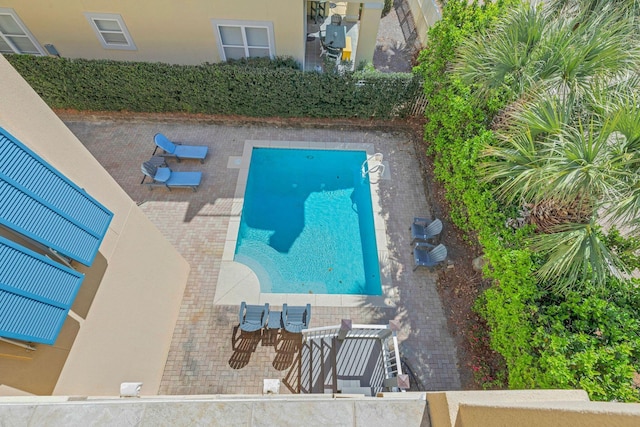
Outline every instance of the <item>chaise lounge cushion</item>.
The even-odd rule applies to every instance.
[[[157,146],[163,150],[167,155],[176,157],[178,160],[183,159],[197,159],[203,161],[207,154],[208,150],[208,146],[183,145],[172,143],[167,137],[160,133],[159,133],[154,136],[154,140]]]

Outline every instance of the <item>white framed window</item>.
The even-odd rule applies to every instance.
[[[29,31],[13,9],[9,8],[0,8],[0,53],[14,53],[40,55],[46,55],[46,53],[34,37]]]
[[[233,59],[237,59],[261,57],[274,57],[275,46],[273,34],[273,26],[272,22],[254,21],[212,20],[212,23],[217,40],[220,54],[223,61]]]
[[[120,14],[92,13],[85,13],[86,17],[102,45],[106,49],[133,50],[137,49],[129,32]]]

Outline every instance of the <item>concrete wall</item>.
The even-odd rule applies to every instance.
[[[633,404],[602,402],[572,402],[525,402],[516,406],[506,403],[501,403],[482,405],[465,404],[461,406],[456,426],[463,427],[473,426],[494,427],[509,425],[524,427],[553,426],[560,427],[600,427],[605,426],[628,427],[637,427],[640,423],[640,404]]]
[[[630,427],[640,425],[640,404],[631,404],[587,401],[585,392],[570,390],[430,392],[384,393],[378,397],[367,397],[352,395],[256,395],[158,396],[151,398],[66,398],[62,397],[34,398],[26,397],[0,398],[0,425],[79,425],[157,425],[190,426],[195,425],[282,426],[357,426],[440,427],[445,425],[458,427],[527,426],[611,426]],[[441,415],[447,415],[451,408],[432,402],[443,396],[456,404],[456,418],[443,423]]]
[[[212,20],[264,21],[273,23],[275,42],[275,53],[280,56],[292,56],[302,63],[304,57],[305,39],[303,31],[305,19],[303,1],[283,0],[239,0],[233,1],[215,0],[46,0],[3,0],[0,7],[13,8],[23,22],[41,45],[52,43],[63,57],[95,59],[99,58],[130,61],[162,62],[180,64],[197,64],[220,61],[217,43],[217,36],[212,25]],[[116,50],[103,48],[94,31],[85,17],[84,12],[120,14],[138,50]]]
[[[62,360],[64,365],[55,381],[54,394],[75,395],[111,395],[119,393],[119,383],[126,381],[144,381],[144,393],[157,394],[189,270],[188,264],[146,217],[130,198],[0,54],[0,125],[113,212],[114,216],[99,252],[97,260],[86,275],[91,277],[93,269],[100,268],[100,280],[95,285],[95,294],[83,309],[71,308],[77,311],[64,324],[79,323],[79,328],[68,341],[68,354]],[[23,369],[34,361],[25,356],[3,359],[2,369]],[[14,389],[25,390],[19,384],[7,384]],[[0,382],[6,383],[0,374]]]
[[[549,426],[571,427],[576,426],[640,426],[640,404],[611,403],[607,402],[590,402],[585,391],[580,390],[506,390],[502,391],[468,391],[427,393],[431,427],[514,426],[524,427]]]
[[[99,425],[188,426],[200,425],[213,426],[392,426],[412,427],[428,426],[424,393],[395,393],[405,395],[403,399],[397,399],[354,397],[336,398],[331,395],[247,396],[167,396],[155,398],[109,400],[65,401],[61,399],[57,402],[46,399],[36,399],[0,400],[0,425],[67,426]]]

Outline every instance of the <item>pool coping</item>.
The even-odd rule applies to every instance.
[[[387,166],[382,171],[370,172],[370,185],[382,294],[378,296],[359,295],[308,294],[262,293],[257,275],[246,265],[233,261],[244,201],[244,196],[252,153],[254,147],[316,149],[355,151],[365,151],[369,157],[375,154],[374,145],[369,143],[246,140],[241,158],[229,158],[228,168],[240,168],[234,196],[213,303],[217,305],[239,305],[243,300],[249,304],[260,304],[281,305],[285,303],[292,305],[304,305],[309,303],[315,306],[340,307],[395,307],[397,300],[397,293],[392,284],[391,271],[386,225],[382,213],[378,183],[391,177]]]

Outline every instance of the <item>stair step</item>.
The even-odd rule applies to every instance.
[[[372,396],[372,388],[370,387],[346,387],[341,390],[342,394],[363,394],[366,396]]]
[[[345,388],[357,388],[361,387],[361,383],[360,380],[348,380],[338,379],[337,382],[338,390],[342,390]]]

